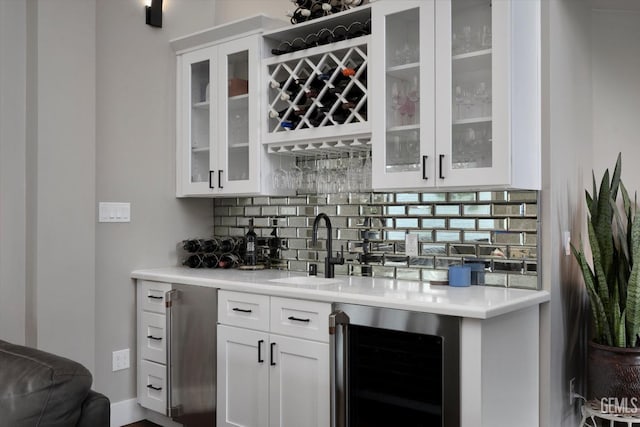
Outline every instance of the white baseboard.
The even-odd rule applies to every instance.
[[[110,427],[119,427],[146,419],[164,427],[182,427],[182,425],[173,421],[169,418],[156,412],[148,410],[139,405],[136,399],[135,398],[111,404],[111,418]]]
[[[140,406],[135,398],[131,399],[113,403],[111,405],[111,418],[110,427],[119,427],[146,419],[146,410]]]

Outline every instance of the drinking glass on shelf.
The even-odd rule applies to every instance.
[[[300,188],[302,183],[302,179],[303,173],[301,168],[297,166],[296,162],[294,161],[290,170],[287,171],[287,185],[289,189],[296,190]]]
[[[372,185],[371,178],[372,170],[371,153],[367,151],[366,157],[362,169],[362,180],[360,190],[365,191],[371,190]]]

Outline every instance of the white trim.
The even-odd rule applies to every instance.
[[[122,426],[145,419],[146,415],[146,410],[139,405],[138,404],[135,398],[131,399],[118,402],[112,403],[110,408],[111,410],[111,416],[110,427],[118,427]]]

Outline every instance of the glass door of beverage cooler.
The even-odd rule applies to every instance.
[[[212,152],[212,163],[217,163],[216,182],[220,192],[237,194],[257,191],[259,187],[259,145],[259,128],[257,124],[259,106],[255,98],[259,72],[259,56],[257,52],[258,42],[256,38],[250,37],[233,41],[220,46],[218,56],[224,65],[221,70],[219,95],[220,127],[216,151]]]
[[[375,94],[375,99],[381,100],[373,106],[373,145],[373,188],[378,189],[387,189],[430,186],[435,184],[434,155],[434,5],[433,1],[414,1],[410,2],[380,2],[372,8],[373,40],[376,56],[372,55],[374,63],[372,69]]]
[[[180,100],[182,115],[178,121],[178,148],[184,173],[179,177],[181,181],[181,193],[188,194],[205,194],[214,191],[209,188],[210,171],[211,169],[210,158],[212,135],[215,130],[215,123],[213,119],[215,115],[215,93],[216,69],[214,61],[215,49],[204,49],[184,54],[182,59],[180,88],[181,94]]]
[[[502,63],[506,51],[501,44],[505,44],[506,37],[502,37],[496,22],[507,22],[499,15],[504,14],[509,2],[492,2],[488,0],[451,0],[436,2],[436,130],[438,186],[487,185],[504,183],[508,167],[509,152],[508,137],[506,90],[508,80]]]

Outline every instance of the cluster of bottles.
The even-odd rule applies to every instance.
[[[283,81],[271,81],[271,89],[279,89],[280,100],[288,102],[289,106],[278,111],[272,109],[269,114],[272,119],[279,119],[279,126],[285,129],[302,129],[312,127],[319,127],[367,120],[367,102],[366,98],[367,78],[366,64],[352,68],[346,67],[336,67],[313,73],[306,79],[292,77]]]
[[[182,247],[187,253],[183,260],[183,265],[193,268],[232,268],[237,267],[241,264],[244,245],[245,247],[244,239],[240,237],[227,237],[219,239],[219,238],[196,239],[189,239],[182,241]]]
[[[182,249],[188,253],[183,260],[183,265],[193,268],[236,268],[242,265],[256,266],[257,262],[257,237],[253,227],[253,220],[250,220],[249,232],[243,237],[239,237],[231,236],[220,238],[215,237],[203,239],[188,239],[181,242]]]
[[[362,0],[291,0],[297,7],[295,11],[291,11],[287,14],[290,18],[292,24],[299,23],[336,13],[358,6],[364,1]]]
[[[355,21],[347,26],[343,25],[338,25],[332,28],[323,28],[316,32],[311,33],[303,37],[297,37],[290,40],[282,41],[277,48],[273,48],[270,52],[274,55],[281,55],[328,44],[371,34],[371,19],[364,22]]]

